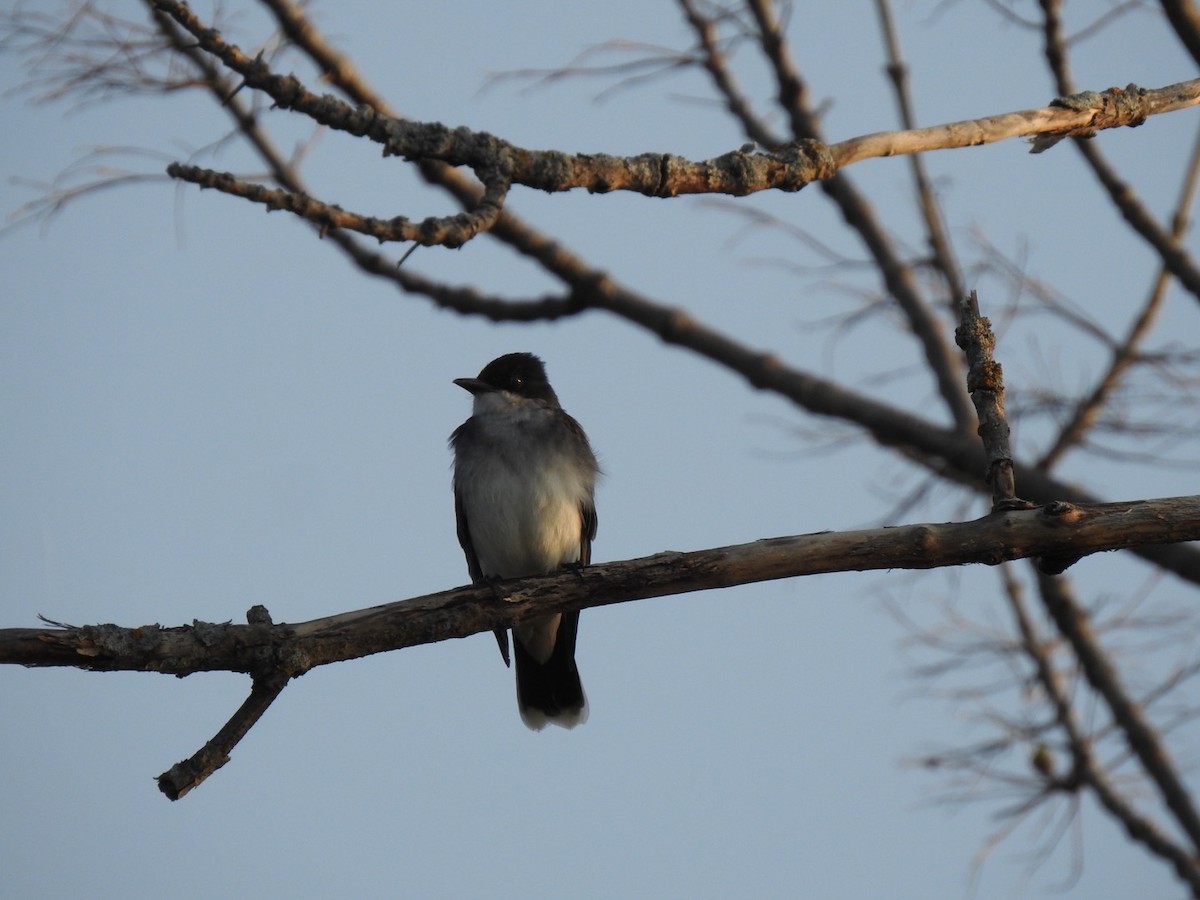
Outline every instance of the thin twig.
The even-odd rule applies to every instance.
[[[920,344],[942,399],[959,432],[969,433],[973,423],[971,405],[963,390],[958,356],[946,338],[945,330],[917,288],[911,268],[897,254],[892,241],[866,201],[842,172],[821,183],[822,190],[836,203],[847,222],[858,232],[881,271],[887,290],[896,300]],[[792,61],[771,3],[766,0],[749,0],[749,6],[760,32],[761,46],[775,73],[778,103],[788,116],[792,139],[822,139],[817,117],[808,106],[806,89]],[[838,145],[840,154],[848,141]]]
[[[1164,264],[1157,274],[1146,301],[1121,342],[1113,351],[1109,366],[1090,392],[1078,401],[1066,423],[1062,426],[1054,442],[1037,463],[1039,468],[1051,469],[1069,449],[1082,442],[1103,408],[1130,369],[1139,359],[1139,349],[1161,310],[1171,282],[1171,272]],[[1191,209],[1200,177],[1200,134],[1198,134],[1172,221],[1170,235],[1177,244],[1188,229]]]
[[[1043,603],[1062,635],[1068,640],[1091,686],[1104,700],[1146,774],[1157,787],[1167,807],[1192,844],[1193,852],[1200,852],[1200,820],[1187,789],[1177,774],[1169,754],[1142,710],[1127,694],[1108,656],[1095,639],[1085,612],[1074,598],[1065,579],[1038,571],[1038,584]]]
[[[923,159],[920,154],[911,154],[909,158],[910,169],[935,266],[945,282],[947,291],[947,303],[950,307],[966,294],[961,272],[945,227],[945,220],[934,188],[926,173]],[[887,71],[892,83],[902,127],[907,131],[916,128],[908,82],[908,68],[901,55],[899,40],[892,18],[890,0],[875,0],[888,59]]]
[[[1200,301],[1200,269],[1179,243],[1155,220],[1130,186],[1123,181],[1094,144],[1085,140],[1075,140],[1075,145],[1123,218],[1157,253],[1166,269],[1178,280],[1180,284]],[[1039,0],[1043,13],[1044,52],[1061,95],[1073,94],[1074,87],[1068,64],[1060,14],[1062,0]]]
[[[1170,863],[1181,879],[1188,883],[1194,893],[1200,893],[1200,863],[1166,834],[1152,821],[1142,816],[1115,788],[1102,765],[1098,763],[1092,751],[1092,743],[1086,735],[1055,672],[1044,640],[1038,635],[1032,619],[1025,609],[1018,586],[1006,569],[1007,597],[1021,636],[1023,650],[1033,663],[1038,680],[1054,711],[1057,723],[1065,735],[1072,759],[1072,768],[1061,780],[1048,766],[1043,773],[1056,789],[1070,789],[1073,782],[1079,782],[1091,787],[1100,803],[1123,826],[1130,837]],[[1034,763],[1038,765],[1039,759],[1035,754]]]
[[[1193,0],[1159,0],[1167,18],[1181,42],[1191,55],[1196,64],[1200,67],[1200,9]]]

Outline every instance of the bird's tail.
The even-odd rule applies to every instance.
[[[579,613],[572,612],[524,623],[514,630],[513,650],[519,710],[523,721],[529,728],[540,731],[548,722],[569,729],[588,720],[588,705],[574,658]]]

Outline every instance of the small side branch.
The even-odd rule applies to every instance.
[[[290,679],[287,675],[276,673],[266,677],[254,679],[250,695],[218,733],[190,758],[174,765],[156,779],[160,791],[173,801],[181,798],[230,760],[230,752],[248,732],[282,691]]]
[[[282,189],[274,189],[240,179],[228,172],[220,172],[200,167],[173,163],[165,170],[170,177],[196,184],[202,189],[212,189],[265,206],[268,211],[284,210],[315,223],[323,229],[339,228],[363,234],[382,242],[413,242],[426,246],[460,247],[479,234],[490,229],[500,215],[509,184],[501,179],[493,180],[470,211],[445,217],[432,217],[416,222],[402,216],[384,219],[359,215],[304,194]]]
[[[1010,446],[1010,432],[1004,408],[1004,388],[1002,367],[994,358],[995,338],[989,319],[981,316],[976,292],[972,291],[960,304],[961,322],[955,334],[957,344],[964,351],[968,362],[967,387],[976,409],[979,421],[978,432],[984,445],[988,466],[986,480],[992,491],[992,511],[1031,508],[1031,504],[1016,497],[1013,461]]]

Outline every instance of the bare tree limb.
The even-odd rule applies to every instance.
[[[1133,84],[1125,88],[1110,88],[1102,92],[1090,91],[1061,98],[1044,107],[1017,111],[904,131],[873,133],[831,144],[830,151],[836,165],[840,168],[868,159],[982,145],[1018,137],[1045,137],[1046,141],[1035,141],[1031,152],[1040,152],[1064,137],[1091,137],[1100,131],[1120,127],[1139,127],[1151,116],[1200,105],[1200,78],[1155,89],[1146,89]]]
[[[154,0],[152,4],[195,37],[200,47],[242,78],[246,85],[269,94],[277,106],[304,114],[318,123],[383,145],[384,153],[412,160],[434,160],[472,168],[488,188],[484,201],[499,204],[510,182],[553,193],[581,187],[598,194],[622,189],[660,198],[693,193],[724,193],[742,195],[770,189],[796,191],[812,181],[830,179],[837,168],[865,158],[973,145],[1023,134],[1068,133],[1141,123],[1146,116],[1200,102],[1200,81],[1137,94],[1127,91],[1129,102],[1117,102],[1109,91],[1090,109],[1049,108],[974,121],[979,128],[971,132],[970,123],[957,123],[893,135],[870,135],[826,147],[817,140],[799,134],[772,153],[754,154],[736,151],[699,163],[669,154],[649,153],[633,157],[527,150],[483,132],[397,119],[367,107],[353,108],[329,95],[314,95],[294,76],[275,75],[263,59],[250,57],[205,26],[183,2]],[[794,100],[801,95],[798,78],[785,79],[780,100]]]
[[[173,629],[154,625],[131,629],[110,625],[40,629],[0,629],[0,662],[32,666],[68,666],[99,671],[134,670],[180,675],[217,670],[244,672],[260,677],[279,672],[293,678],[319,665],[489,631],[548,613],[813,574],[888,569],[926,569],[977,563],[995,565],[1007,560],[1047,554],[1086,555],[1140,545],[1200,540],[1200,499],[1199,495],[1083,506],[1058,501],[1035,510],[1006,511],[968,522],[914,525],[763,539],[745,544],[688,552],[666,552],[638,559],[593,565],[582,571],[502,582],[504,602],[498,604],[492,586],[469,586],[293,625],[198,623]]]
[[[251,610],[248,625],[195,622],[183,627],[60,626],[50,629],[0,628],[0,662],[30,666],[67,666],[97,671],[150,671],[179,676],[217,670],[250,673],[255,683],[250,696],[224,727],[197,754],[160,776],[160,789],[175,800],[227,762],[230,752],[290,680],[316,667],[373,654],[495,630],[548,613],[818,573],[888,569],[924,569],[972,563],[994,564],[1033,555],[1084,555],[1138,544],[1200,540],[1200,496],[1085,507],[1059,502],[1038,510],[1010,511],[963,523],[934,524],[777,538],[689,553],[667,552],[640,559],[590,566],[580,571],[503,582],[501,603],[495,585],[470,586],[296,624],[272,624],[264,611]]]

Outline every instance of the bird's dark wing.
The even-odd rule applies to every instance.
[[[578,565],[586,566],[591,564],[591,545],[597,533],[598,519],[593,499],[589,496],[580,506],[581,525],[580,550]],[[569,440],[575,444],[574,450],[578,459],[585,460],[590,469],[590,474],[594,480],[599,473],[599,469],[589,442],[583,429],[573,417],[559,409],[560,419],[570,436]]]
[[[579,566],[588,566],[591,562],[591,546],[597,532],[598,522],[597,512],[593,503],[589,502],[581,504],[580,511],[582,521]]]
[[[469,526],[461,496],[455,485],[455,505],[457,536],[465,555],[472,583],[477,585],[488,581],[481,568],[470,533]],[[500,628],[493,631],[498,644],[501,655],[506,667],[511,667],[511,661],[507,629]],[[452,444],[466,425],[466,423],[454,432],[451,439]]]
[[[461,496],[456,489],[455,494],[455,507],[458,539],[466,557],[469,573],[473,584],[479,584],[485,581],[473,544]]]
[[[455,494],[455,505],[457,525],[457,534],[467,560],[468,568],[473,584],[481,584],[489,581],[482,572],[470,533],[467,518],[465,514],[461,497],[456,489]],[[511,660],[509,648],[508,633],[506,629],[500,628],[493,631],[502,657],[507,668],[511,666]]]

